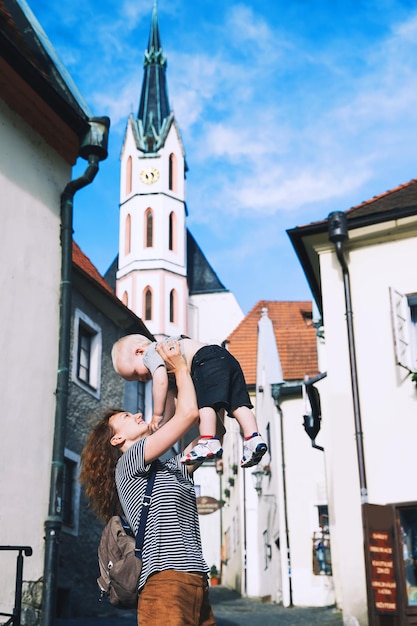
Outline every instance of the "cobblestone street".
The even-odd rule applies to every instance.
[[[211,587],[210,592],[211,601],[218,626],[343,626],[342,614],[332,607],[316,608],[302,608],[298,607],[288,608],[254,599],[243,598],[237,593],[224,586]],[[57,626],[136,626],[136,616],[134,611],[120,611],[112,609],[113,615],[94,619],[89,618],[72,619],[68,620],[60,619],[56,621]]]
[[[258,600],[242,598],[235,592],[224,587],[213,587],[210,591],[212,604],[218,626],[342,626],[343,622],[341,613],[332,607],[320,608],[284,608],[278,604],[264,603]]]

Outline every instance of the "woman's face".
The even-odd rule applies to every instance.
[[[147,423],[143,419],[141,413],[134,414],[127,412],[120,412],[115,414],[109,419],[109,423],[114,430],[114,434],[111,440],[112,445],[120,445],[123,451],[129,447],[135,442],[149,434],[149,428]]]

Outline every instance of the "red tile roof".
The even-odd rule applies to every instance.
[[[406,207],[417,207],[417,178],[380,194],[357,205],[351,208],[345,212],[348,218],[389,211],[397,209],[402,209]]]
[[[113,291],[109,285],[101,275],[97,269],[92,263],[88,257],[84,254],[74,240],[72,243],[72,257],[73,263],[81,269],[85,273],[96,282],[100,284],[104,288],[112,294],[115,295]]]
[[[312,323],[312,303],[308,301],[262,301],[258,302],[226,340],[227,348],[238,360],[242,367],[247,384],[251,386],[256,384],[256,370],[257,348],[258,324],[263,308],[267,308],[267,313],[272,322],[282,368],[284,381],[302,380],[305,375],[313,376],[318,373],[316,338],[316,331]]]

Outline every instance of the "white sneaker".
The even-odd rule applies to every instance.
[[[263,456],[267,451],[268,447],[260,435],[256,433],[249,440],[244,440],[243,455],[241,462],[241,467],[244,468],[251,467],[258,464]]]
[[[208,458],[221,458],[223,453],[220,442],[217,438],[204,438],[199,440],[196,446],[189,452],[180,458],[181,463],[188,465],[192,465],[201,462]]]

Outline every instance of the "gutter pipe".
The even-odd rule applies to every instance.
[[[334,243],[336,255],[342,270],[345,295],[346,317],[348,337],[351,377],[352,392],[355,427],[355,433],[357,452],[361,499],[361,503],[365,505],[368,501],[368,496],[365,463],[359,394],[353,321],[350,280],[349,271],[344,255],[343,248],[343,244],[348,238],[347,218],[344,212],[331,212],[328,217],[328,226],[329,240]]]
[[[289,596],[289,608],[293,608],[292,569],[289,531],[288,514],[288,507],[286,481],[285,447],[284,438],[284,433],[283,412],[279,403],[282,388],[284,388],[282,384],[272,384],[271,387],[272,396],[276,407],[280,417],[280,428],[281,450],[282,473],[283,493],[283,506],[284,512],[285,534],[286,541],[287,561],[288,584]]]
[[[45,521],[45,547],[41,622],[42,626],[52,626],[55,620],[56,610],[59,546],[62,526],[63,478],[67,407],[69,387],[70,341],[71,334],[72,256],[73,212],[73,198],[78,190],[92,183],[99,169],[99,162],[108,156],[107,150],[110,121],[108,117],[89,119],[89,130],[81,142],[79,155],[88,161],[88,165],[83,175],[67,184],[61,195],[61,268],[59,346],[57,380],[55,418],[48,515]]]

